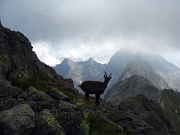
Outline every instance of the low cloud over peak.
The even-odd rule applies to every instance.
[[[175,53],[178,55],[180,51],[180,37],[179,39],[180,31],[180,0],[165,1],[149,0],[145,1],[141,0],[133,1],[128,0],[124,1],[120,0],[119,1],[115,0],[111,1],[106,0],[94,1],[96,0],[88,1],[82,0],[78,1],[68,0],[63,0],[59,1],[53,0],[49,1],[37,0],[39,1],[31,0],[32,1],[24,0],[17,0],[15,1],[0,1],[0,13],[3,25],[11,29],[20,31],[26,35],[31,41],[36,53],[40,55],[44,49],[38,49],[46,43],[46,46],[48,50],[47,55],[39,56],[43,59],[45,59],[49,62],[48,57],[52,57],[56,59],[54,63],[58,62],[58,58],[63,57],[69,57],[79,59],[87,59],[92,57],[103,63],[108,61],[113,54],[123,46],[126,46],[154,51],[165,54],[170,53]]]

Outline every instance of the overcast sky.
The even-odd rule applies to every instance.
[[[0,13],[2,24],[6,27],[21,32],[28,37],[34,49],[40,60],[51,66],[55,66],[61,62],[60,58],[66,57],[78,61],[82,60],[84,61],[91,57],[92,57],[98,62],[103,63],[107,63],[113,54],[123,46],[131,47],[133,49],[138,48],[142,50],[155,51],[160,53],[169,61],[180,67],[180,0],[0,0]]]

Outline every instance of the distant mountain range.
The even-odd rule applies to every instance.
[[[84,62],[75,62],[71,60],[68,58],[67,58],[63,60],[62,63],[59,64],[54,67],[57,73],[65,77],[66,78],[71,78],[74,82],[75,87],[78,88],[78,85],[82,83],[83,81],[88,80],[99,80],[104,81],[101,78],[102,75],[104,75],[105,68],[106,64],[101,64],[97,62],[91,58]]]
[[[107,64],[102,64],[97,62],[91,58],[86,61],[82,62],[75,62],[69,59],[65,59],[59,64],[54,67],[57,73],[65,77],[66,78],[72,78],[76,87],[82,82],[86,80],[96,80],[103,81],[103,75],[105,70],[108,74],[112,73],[112,78],[105,92],[106,92],[120,79],[124,79],[133,75],[140,75],[146,78],[147,79],[154,85],[159,89],[167,88],[171,88],[175,90],[180,91],[180,68],[165,60],[160,54],[152,53],[148,53],[136,51],[133,51],[128,48],[123,47],[112,56],[110,60]]]

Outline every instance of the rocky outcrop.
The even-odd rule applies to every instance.
[[[126,99],[120,104],[115,108],[111,110],[110,114],[109,118],[110,117],[117,123],[123,126],[124,129],[129,131],[133,134],[142,135],[172,135],[174,134],[171,125],[170,127],[170,122],[166,117],[162,109],[157,102],[151,101],[153,100],[148,100],[145,96],[141,95],[139,95],[133,98],[128,98]]]
[[[36,126],[33,131],[32,134],[33,135],[44,135],[48,134],[55,135],[62,134],[60,135],[65,135],[65,133],[63,129],[59,124],[58,122],[49,109],[43,109],[37,117],[36,120]]]
[[[70,83],[64,79],[59,75],[56,74],[55,70],[39,60],[37,56],[33,50],[32,52],[33,47],[32,47],[30,42],[28,38],[21,33],[20,32],[12,31],[9,29],[4,27],[0,27],[0,72],[4,78],[9,80],[12,81],[16,79],[23,81],[27,80],[29,78],[33,75],[38,71],[43,71],[57,79],[57,78],[65,82]]]
[[[146,95],[149,99],[153,100],[157,100],[155,101],[160,102],[162,91],[161,91],[156,87],[149,82],[145,77],[137,75],[132,75],[131,77],[127,78],[122,81],[118,81],[109,91],[111,93],[106,93],[108,94],[104,97],[107,97],[106,100],[111,102],[117,105],[123,101],[125,99],[130,97],[134,97],[140,94]]]
[[[18,135],[16,134],[35,135],[51,135],[63,134],[72,135],[79,135],[84,133],[84,130],[81,128],[82,122],[84,119],[85,108],[77,104],[77,102],[67,96],[55,87],[44,92],[36,89],[32,87],[30,87],[24,91],[23,90],[13,86],[7,81],[0,80],[0,126],[3,131],[3,135],[7,135],[11,134]]]
[[[6,110],[0,112],[0,125],[3,127],[4,131],[4,135],[16,135],[20,134],[27,135],[31,134],[32,131],[35,126],[35,120],[34,122],[35,114],[32,109],[28,104],[20,104],[18,105],[13,107],[13,108]]]

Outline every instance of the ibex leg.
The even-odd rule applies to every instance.
[[[96,94],[96,104],[98,107],[99,104],[100,94]]]
[[[86,100],[90,101],[89,100],[89,93],[87,92],[86,94],[85,92]]]

